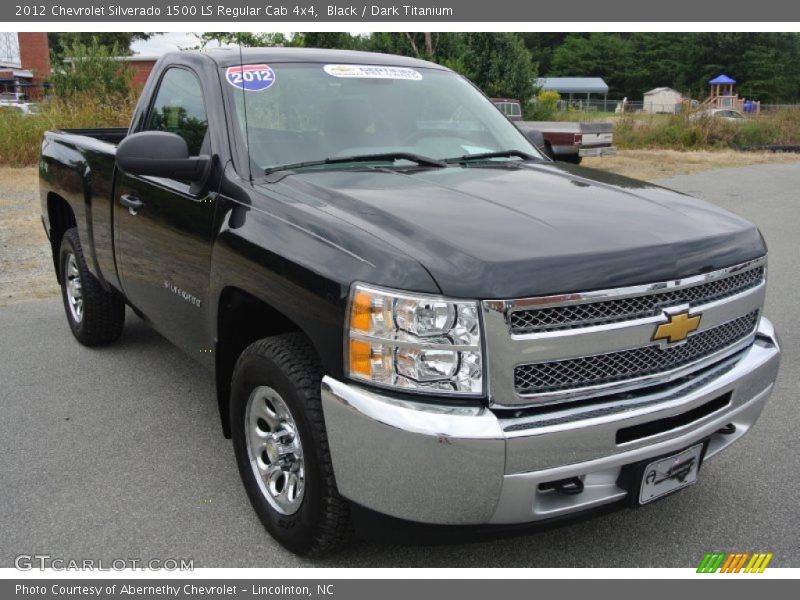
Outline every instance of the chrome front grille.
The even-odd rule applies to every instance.
[[[542,393],[593,386],[668,372],[710,356],[735,344],[751,335],[757,326],[758,310],[746,315],[689,337],[684,343],[671,347],[653,345],[612,353],[588,356],[566,360],[520,365],[514,369],[514,382],[516,391],[521,394]]]
[[[482,305],[486,344],[486,355],[490,404],[500,407],[518,407],[579,401],[621,393],[635,393],[647,387],[682,380],[741,351],[753,342],[766,291],[766,256],[758,259],[700,275],[669,281],[620,288],[506,300],[483,300]],[[684,341],[671,344],[657,338],[663,325],[691,318],[697,325]]]
[[[669,289],[648,294],[601,301],[527,309],[511,312],[509,317],[512,334],[522,334],[569,329],[630,320],[659,315],[664,308],[685,304],[699,305],[726,298],[750,289],[764,281],[765,270],[763,266],[755,266],[746,270],[733,273],[723,278],[699,285],[677,289]]]

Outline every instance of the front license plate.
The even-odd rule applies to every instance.
[[[639,504],[645,504],[680,489],[696,483],[703,447],[702,443],[687,449],[678,454],[652,462],[645,467],[640,489]]]

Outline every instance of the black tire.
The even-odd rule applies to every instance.
[[[95,277],[89,272],[76,227],[64,232],[61,244],[59,258],[59,271],[63,301],[69,326],[75,338],[84,346],[96,346],[110,343],[119,339],[123,329],[125,317],[125,304],[120,295],[113,291],[106,291]],[[73,278],[70,274],[70,256],[74,256],[76,269],[80,282],[82,314],[78,319],[70,305],[68,289],[69,281]]]
[[[232,378],[231,395],[231,421],[233,445],[241,477],[250,500],[258,516],[270,534],[284,547],[297,554],[307,556],[320,556],[342,546],[350,539],[352,531],[348,502],[339,495],[335,481],[320,398],[321,368],[317,355],[303,335],[293,333],[262,339],[247,347],[237,361]],[[305,474],[304,491],[299,506],[293,514],[283,514],[273,507],[262,490],[249,458],[245,431],[248,401],[254,390],[264,386],[272,388],[283,400],[290,412],[300,436]]]

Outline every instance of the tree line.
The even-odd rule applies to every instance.
[[[489,95],[517,98],[526,101],[534,96],[536,76],[571,76],[602,77],[610,87],[609,97],[640,100],[644,92],[656,87],[669,86],[695,99],[704,99],[708,92],[707,80],[723,73],[735,78],[739,95],[769,103],[794,103],[800,101],[800,33],[675,33],[671,32],[601,33],[379,32],[357,36],[346,32],[248,33],[206,32],[198,35],[198,47],[219,43],[240,43],[246,46],[296,46],[349,49],[393,53],[421,58],[443,64],[467,76]],[[136,39],[145,39],[154,34],[136,33],[50,33],[52,48],[56,54],[77,43],[96,43],[126,48]]]

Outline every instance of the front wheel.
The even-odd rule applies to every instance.
[[[238,359],[232,379],[231,410],[233,445],[241,477],[255,511],[270,534],[287,549],[302,555],[321,555],[345,543],[350,535],[349,507],[336,488],[320,399],[321,366],[307,339],[300,334],[287,334],[260,340],[248,347]]]

